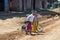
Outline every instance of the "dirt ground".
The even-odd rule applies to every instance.
[[[58,21],[55,22],[55,24],[52,25],[55,25],[53,29],[50,30],[49,32],[46,32],[46,33],[39,33],[39,34],[35,34],[35,36],[30,36],[30,35],[25,36],[21,38],[19,38],[15,40],[60,40],[60,25],[59,24],[60,24],[60,19]],[[50,26],[52,26],[50,25]],[[57,25],[56,24],[57,24]],[[53,27],[53,26],[52,27]]]
[[[14,17],[14,18],[6,19],[6,20],[0,20],[0,40],[20,40],[20,39],[23,40],[23,38],[27,40],[29,39],[30,40],[30,37],[33,37],[28,35],[27,36],[23,32],[21,32],[21,26],[22,26],[22,24],[25,21],[25,17],[19,18],[19,17]],[[55,22],[53,21],[53,18],[46,19],[39,22],[41,25],[46,26],[52,24],[53,22]],[[54,17],[54,21],[56,18],[58,21],[59,17]],[[46,29],[44,29],[46,32],[47,28]],[[39,16],[39,18],[43,16]],[[33,40],[35,40],[35,39],[33,39],[34,37],[31,40],[33,39]],[[45,28],[45,27],[42,27]],[[24,37],[22,38],[22,37]],[[49,23],[48,22],[49,22]],[[47,23],[48,23],[48,24]],[[36,36],[37,37],[37,36]],[[25,38],[26,37],[26,38]],[[28,37],[28,38],[27,37]],[[27,38],[27,39],[26,39]]]
[[[56,8],[56,9],[51,10],[58,13],[60,13],[60,8]]]
[[[21,26],[24,21],[25,21],[25,17],[20,17],[22,18],[18,17],[15,17],[11,18],[5,20],[1,20],[0,18],[0,40],[8,40],[12,39],[13,40],[17,35],[18,34],[19,36],[18,29],[22,30],[21,29]],[[22,34],[21,31],[20,34]]]
[[[39,18],[39,24],[42,26],[43,29],[43,31],[48,32],[48,33],[40,33],[35,36],[25,35],[26,34],[21,31],[21,27],[23,25],[23,23],[25,21],[26,18],[25,17],[13,17],[13,18],[9,18],[5,20],[0,19],[0,40],[40,40],[40,37],[41,37],[41,40],[44,40],[45,38],[49,38],[48,40],[50,40],[50,39],[53,40],[52,38],[54,38],[54,33],[53,32],[55,32],[56,31],[56,28],[59,29],[60,27],[59,27],[60,25],[59,24],[60,24],[60,19],[59,19],[59,16],[51,17],[51,18],[47,18],[46,14],[45,16],[42,16],[40,15],[38,17]],[[49,32],[50,31],[50,29],[53,29],[51,32]],[[58,33],[59,36],[59,31],[56,32]],[[52,35],[51,35],[51,32],[52,32]],[[51,36],[51,38],[49,36]],[[58,38],[58,37],[55,37]],[[57,27],[55,28],[55,27]],[[47,31],[47,30],[49,30]],[[56,35],[57,36],[57,34]],[[47,36],[45,37],[45,36]],[[35,38],[37,38],[35,39]],[[54,29],[53,28],[54,28]],[[52,37],[53,36],[53,37]],[[47,40],[47,39],[46,39]],[[58,40],[59,40],[59,39]]]

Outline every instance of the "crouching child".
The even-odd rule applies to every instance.
[[[31,36],[31,29],[32,31],[31,22],[30,21],[26,21],[25,23],[26,27],[26,33],[28,36],[28,32]]]

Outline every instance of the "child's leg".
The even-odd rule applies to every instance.
[[[30,35],[33,33],[31,32],[33,31],[29,30]]]
[[[26,29],[26,35],[28,35],[28,31]]]

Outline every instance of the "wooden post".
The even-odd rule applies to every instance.
[[[22,0],[19,0],[19,10],[22,11]]]
[[[27,0],[24,0],[24,10],[28,9],[27,8]]]
[[[24,0],[22,0],[22,11],[24,11]]]
[[[33,0],[32,3],[32,10],[35,10],[35,0]]]
[[[32,10],[35,10],[35,0],[30,1],[33,3],[31,3],[32,5]]]

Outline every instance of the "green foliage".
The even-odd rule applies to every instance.
[[[60,2],[57,3],[60,4]]]

